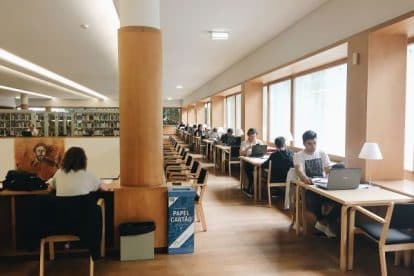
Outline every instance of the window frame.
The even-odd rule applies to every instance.
[[[270,130],[270,86],[284,81],[290,80],[290,89],[291,87],[290,95],[291,99],[290,100],[291,105],[290,108],[290,132],[294,135],[295,125],[295,79],[299,77],[314,73],[331,68],[341,65],[347,64],[347,58],[344,58],[305,70],[274,80],[264,83],[263,86],[267,86],[267,125],[267,135],[266,139],[268,144],[274,146],[274,142],[269,140]],[[345,156],[341,156],[333,154],[328,153],[332,161],[340,162],[345,160]],[[294,141],[289,142],[289,148],[296,152],[302,150],[303,147],[294,146]],[[412,43],[414,43],[414,38],[412,38]]]
[[[238,96],[242,97],[242,93],[241,92],[237,92],[230,95],[225,96],[224,108],[225,110],[224,114],[225,118],[225,127],[228,128],[229,128],[228,123],[228,111],[227,104],[228,98],[233,97],[234,99],[234,127],[233,131],[235,132],[236,129],[238,125],[237,114],[237,107],[238,109],[236,97]],[[242,118],[242,110],[240,105],[240,112]],[[241,127],[241,123],[242,119],[241,117],[240,125]],[[242,99],[240,104],[242,105]]]

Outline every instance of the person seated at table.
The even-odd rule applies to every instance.
[[[56,196],[76,196],[89,194],[91,192],[99,190],[101,188],[101,184],[100,180],[87,170],[87,158],[83,149],[79,147],[72,147],[66,151],[62,163],[62,168],[58,170],[49,182],[49,189],[56,190]]]
[[[317,133],[309,129],[308,131],[304,132],[302,136],[304,150],[294,154],[293,161],[296,173],[300,179],[302,181],[307,184],[312,185],[312,178],[317,177],[324,177],[330,172],[330,159],[326,153],[317,149]],[[307,191],[306,194],[306,199],[307,207],[315,216],[317,221],[314,228],[323,233],[328,237],[335,237],[336,235],[332,229],[339,215],[339,209],[335,203],[312,192]],[[326,216],[322,212],[322,207],[325,205],[330,205],[334,206],[331,211]]]
[[[204,131],[203,126],[204,125],[200,124],[197,126],[197,130],[194,132],[194,136],[199,137],[203,136]]]
[[[277,137],[274,142],[276,147],[276,151],[272,153],[267,161],[263,163],[262,168],[269,168],[270,160],[272,164],[271,173],[270,179],[272,183],[285,182],[288,172],[293,166],[293,152],[286,147],[286,141],[284,137]]]
[[[228,139],[229,137],[233,137],[233,130],[232,128],[228,128],[226,134],[224,134],[222,135],[220,140],[223,144],[227,144],[228,143]]]
[[[209,139],[216,140],[217,140],[220,138],[220,134],[219,136],[217,128],[213,128],[209,135]]]
[[[186,127],[185,126],[184,122],[181,122],[178,127],[178,129],[182,129]]]
[[[242,142],[241,144],[240,151],[240,155],[243,156],[250,156],[252,153],[252,147],[257,144],[262,145],[264,144],[261,140],[257,139],[257,130],[253,128],[250,128],[247,132],[247,136],[248,136],[247,140]],[[254,166],[246,161],[245,167],[245,171],[248,179],[247,192],[248,192],[252,194],[253,192],[253,180],[254,182],[253,176]]]

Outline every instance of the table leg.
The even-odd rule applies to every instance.
[[[340,236],[341,234],[340,241],[340,271],[345,272],[347,268],[347,247],[348,219],[348,209],[349,207],[345,205],[344,204],[341,208],[341,231]]]
[[[262,170],[260,166],[255,166],[257,167],[258,175],[257,179],[258,191],[258,198],[260,202],[262,199]]]
[[[296,230],[296,234],[299,235],[300,233],[300,221],[299,214],[301,206],[300,204],[299,191],[299,185],[295,184],[295,218]]]
[[[11,196],[10,198],[11,204],[11,241],[12,251],[16,251],[17,247],[16,242],[16,209],[15,196]]]
[[[223,176],[225,173],[225,152],[222,148],[221,153],[221,169]]]
[[[253,167],[253,183],[252,183],[254,187],[254,199],[256,202],[258,198],[257,187],[258,189],[257,184],[257,168],[255,167]]]
[[[240,190],[243,191],[244,185],[244,162],[242,158],[240,161]]]
[[[300,192],[300,201],[301,211],[302,231],[305,236],[307,233],[307,227],[306,210],[306,191],[305,189],[301,189]]]

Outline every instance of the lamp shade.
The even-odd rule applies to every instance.
[[[379,145],[376,143],[366,142],[363,146],[360,152],[358,157],[361,159],[370,160],[382,160],[383,158]]]

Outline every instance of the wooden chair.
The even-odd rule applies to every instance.
[[[51,261],[55,259],[54,243],[61,242],[69,242],[78,241],[81,239],[77,236],[73,235],[52,235],[41,239],[40,244],[40,260],[39,275],[44,276],[45,256],[45,246],[47,242],[49,245],[49,260]],[[106,234],[105,223],[106,223],[105,218],[105,200],[101,198],[97,201],[97,205],[100,209],[101,213],[102,232],[102,237],[100,245],[100,253],[101,257],[105,257],[105,238]],[[89,275],[92,276],[94,275],[94,262],[91,255],[89,258]]]
[[[272,161],[269,161],[269,166],[266,179],[267,192],[268,196],[268,203],[270,208],[272,205],[271,187],[284,187],[286,188],[287,184],[285,180],[285,182],[271,182],[272,166]]]
[[[185,169],[179,172],[173,172],[169,174],[169,181],[191,181],[198,178],[200,170],[201,170],[201,166],[199,161],[194,161],[191,167],[191,169]]]
[[[165,174],[166,174],[167,179],[169,179],[170,174],[175,173],[179,173],[183,171],[190,170],[193,161],[193,157],[190,155],[188,155],[185,161],[185,163],[181,163],[181,162],[174,165],[167,165]]]
[[[201,221],[202,231],[207,231],[207,226],[204,212],[203,205],[202,204],[205,193],[207,186],[208,173],[206,169],[202,168],[200,171],[199,175],[194,184],[194,187],[196,191],[195,204],[195,210],[198,221]]]
[[[398,204],[394,205],[392,202],[387,205],[386,213],[384,218],[360,206],[355,206],[351,209],[350,216],[349,233],[348,256],[348,270],[353,270],[354,237],[356,233],[361,233],[378,243],[381,271],[382,276],[387,276],[386,252],[390,252],[407,251],[414,250],[414,233],[406,231],[410,228],[413,229],[414,225],[413,219],[414,213],[414,203],[404,204]],[[355,224],[355,215],[357,211],[371,220],[368,221],[361,221]]]
[[[240,166],[240,147],[236,146],[231,146],[230,148],[230,152],[228,155],[229,157],[227,161],[228,161],[228,164],[229,176],[232,176],[231,170],[231,166],[234,164],[239,164]]]

